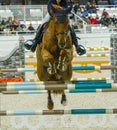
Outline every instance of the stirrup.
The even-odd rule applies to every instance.
[[[32,40],[28,40],[24,43],[24,47],[28,50],[30,50],[32,46],[34,43],[34,41]]]

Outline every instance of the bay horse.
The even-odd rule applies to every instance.
[[[36,49],[37,65],[37,74],[40,81],[70,81],[70,80],[72,76],[72,67],[73,51],[72,40],[69,27],[70,27],[69,23],[69,19],[68,14],[70,13],[71,9],[71,7],[64,9],[61,7],[54,5],[53,4],[52,10],[53,16],[50,21],[48,27],[44,33],[43,36],[41,45],[38,44]],[[47,105],[48,109],[53,109],[54,105],[51,95],[51,91],[53,93],[57,93],[62,94],[61,103],[62,105],[66,104],[66,96],[64,92],[64,90],[56,91],[48,90],[48,101]]]

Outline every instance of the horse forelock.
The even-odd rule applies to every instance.
[[[59,13],[55,13],[54,16],[57,20],[58,22],[63,23],[63,22],[68,21],[68,15],[63,13],[64,14]]]
[[[65,21],[67,17],[66,15],[57,15],[55,16],[57,20],[57,21],[61,23],[65,22]]]

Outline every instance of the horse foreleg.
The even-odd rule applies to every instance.
[[[64,92],[63,90],[61,100],[61,104],[65,106],[66,104],[67,106],[67,101],[66,96]]]
[[[52,101],[51,94],[51,90],[48,90],[48,102],[47,106],[49,110],[52,110],[54,106],[53,99]]]
[[[47,67],[47,72],[51,75],[56,73],[55,62],[53,55],[51,55],[49,51],[45,49],[42,49],[42,57],[44,64],[45,67]]]
[[[67,67],[66,58],[65,51],[63,50],[61,50],[60,55],[58,60],[58,64],[57,69],[64,72],[65,70],[66,72]]]
[[[56,73],[55,63],[51,64],[51,62],[49,62],[49,65],[47,69],[47,72],[52,75]]]

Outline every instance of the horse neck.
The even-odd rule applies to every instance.
[[[49,24],[48,29],[47,29],[49,33],[54,35],[55,33],[55,25],[54,20],[51,20]]]

